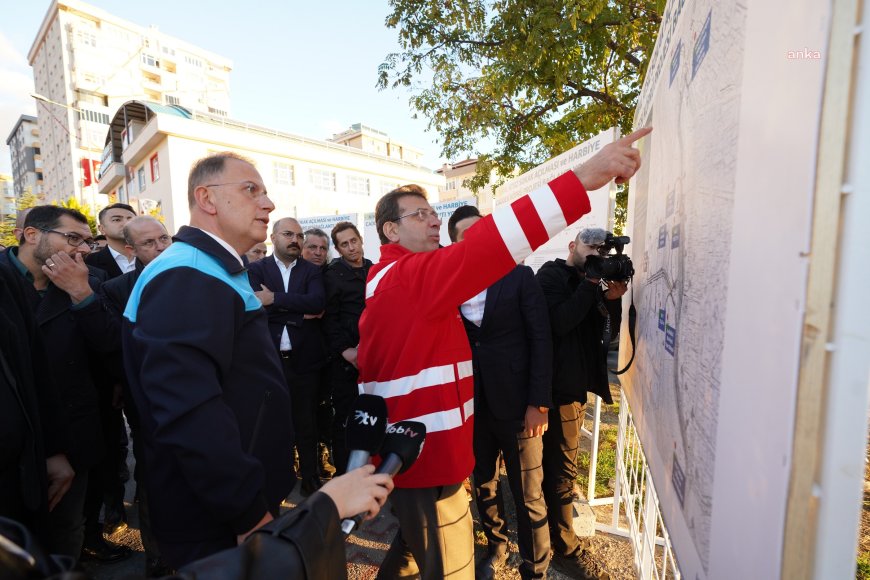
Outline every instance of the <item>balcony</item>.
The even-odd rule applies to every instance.
[[[105,162],[101,165],[98,182],[99,186],[99,192],[103,194],[108,194],[120,183],[122,183],[126,176],[124,164],[119,161],[111,159],[107,166]]]

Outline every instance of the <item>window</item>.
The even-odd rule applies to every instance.
[[[327,191],[336,191],[336,175],[333,171],[318,169],[313,169],[310,171],[311,183],[317,189]]]
[[[399,184],[394,182],[381,182],[381,195],[384,195],[399,187]]]
[[[357,176],[348,176],[348,193],[360,195],[370,195],[370,181],[368,178]]]
[[[209,113],[222,116],[227,116],[227,115],[226,111],[209,106],[208,109]]]
[[[277,185],[295,185],[295,173],[293,164],[278,162],[274,162],[274,183]]]
[[[103,113],[99,113],[94,111],[84,110],[77,110],[76,113],[78,120],[83,120],[97,123],[101,123],[107,125],[110,123],[110,119],[108,115]]]
[[[180,104],[180,100],[178,97],[170,95],[165,95],[166,104],[169,105],[178,105]]]
[[[145,191],[146,187],[145,170],[144,166],[139,168],[137,173],[138,177],[138,184],[140,192]]]
[[[202,60],[188,55],[185,55],[184,59],[186,63],[193,66],[198,68],[202,68],[203,64]]]
[[[143,52],[141,56],[142,63],[154,67],[159,67],[159,60],[151,54]]]
[[[155,153],[150,159],[151,179],[152,183],[159,180],[159,167],[158,154]]]
[[[76,39],[79,44],[86,46],[97,47],[97,42],[96,35],[92,32],[85,31],[81,30],[76,30]]]
[[[164,46],[161,47],[163,54],[170,56],[175,56],[175,49],[170,47]]]

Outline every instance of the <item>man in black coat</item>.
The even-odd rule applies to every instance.
[[[118,346],[116,341],[118,320],[108,309],[97,292],[106,275],[103,271],[86,266],[83,258],[95,244],[85,217],[77,211],[55,206],[40,206],[32,209],[24,223],[21,245],[0,254],[0,261],[13,268],[28,282],[26,297],[44,338],[51,367],[70,421],[71,435],[68,447],[70,462],[76,473],[71,488],[50,515],[50,532],[47,543],[50,551],[78,558],[81,552],[84,534],[83,510],[89,471],[102,457],[104,450],[98,407],[98,395],[91,369],[91,354],[110,352]]]
[[[519,265],[507,275],[459,307],[471,347],[475,384],[475,418],[473,440],[475,459],[473,475],[478,510],[489,545],[488,555],[477,567],[475,578],[492,578],[507,559],[508,546],[503,497],[499,484],[499,456],[503,456],[516,509],[519,551],[523,561],[520,567],[521,578],[544,578],[549,564],[549,535],[546,523],[547,515],[541,487],[543,476],[541,465],[543,449],[542,436],[547,429],[547,413],[551,405],[552,346],[546,302],[530,268]],[[452,242],[461,242],[467,229],[481,218],[476,207],[464,206],[457,209],[448,222],[448,232]]]
[[[605,241],[607,232],[599,228],[588,228],[580,231],[574,241],[569,244],[568,260],[558,259],[545,263],[536,275],[547,301],[553,337],[553,407],[550,411],[549,428],[544,437],[544,491],[547,504],[554,555],[561,564],[582,568],[580,542],[573,528],[573,493],[577,472],[577,457],[588,391],[598,394],[607,404],[612,404],[606,362],[606,352],[611,334],[607,301],[620,299],[627,289],[627,282],[607,282],[608,290],[601,289],[601,280],[589,277],[584,269],[588,256],[598,256],[598,250]]]
[[[75,474],[66,457],[66,449],[69,437],[68,422],[61,406],[60,396],[49,370],[50,364],[33,313],[26,297],[28,289],[23,278],[6,264],[0,264],[0,516],[11,518],[25,525],[40,537],[44,537],[47,513],[60,501],[71,485]]]
[[[334,411],[332,434],[334,461],[337,475],[345,472],[349,455],[345,439],[345,423],[358,393],[357,347],[359,343],[359,320],[365,306],[365,289],[368,272],[372,262],[363,257],[363,242],[358,230],[352,223],[344,221],[336,224],[331,233],[333,244],[340,255],[328,265],[324,278],[326,290],[326,308],[324,323],[328,347],[332,356],[330,373]]]
[[[126,517],[123,502],[125,480],[120,477],[121,470],[126,471],[127,435],[122,414],[122,377],[115,372],[121,368],[120,353],[115,353],[95,361],[93,372],[100,399],[100,413],[105,441],[105,455],[100,464],[94,467],[90,474],[85,508],[86,530],[84,557],[108,561],[116,561],[129,556],[129,550],[114,546],[104,540],[99,520],[99,516],[105,499],[105,526],[109,534],[125,525]],[[137,216],[132,206],[122,203],[115,203],[102,208],[98,214],[98,229],[106,240],[106,246],[92,252],[85,258],[85,262],[106,272],[108,279],[114,279],[134,270],[135,260],[123,237],[123,227]]]
[[[319,488],[316,420],[317,400],[317,379],[319,371],[325,363],[325,355],[319,328],[319,318],[324,309],[325,301],[321,269],[301,258],[303,234],[300,224],[294,218],[282,218],[275,222],[272,235],[273,255],[250,265],[248,273],[251,286],[268,313],[270,335],[281,359],[287,384],[290,391],[303,495],[309,495]]]

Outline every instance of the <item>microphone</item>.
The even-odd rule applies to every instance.
[[[416,421],[400,421],[387,427],[386,434],[380,453],[383,460],[375,472],[378,474],[385,473],[393,477],[408,470],[417,459],[422,450],[426,435],[426,425]],[[360,525],[366,513],[344,519],[341,523],[341,528],[345,535],[349,535],[356,528]]]
[[[377,453],[384,440],[387,422],[387,408],[384,399],[379,396],[368,394],[360,394],[355,402],[352,412],[348,415],[345,434],[347,447],[350,451],[346,471],[349,472],[368,463],[371,455]]]

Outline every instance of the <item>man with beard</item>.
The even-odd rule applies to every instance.
[[[543,435],[544,492],[555,564],[579,576],[583,571],[580,541],[573,529],[573,495],[577,471],[577,457],[588,390],[600,396],[606,404],[612,404],[606,362],[606,351],[611,333],[607,301],[619,300],[627,289],[627,282],[608,282],[606,291],[600,285],[601,280],[591,277],[585,270],[589,256],[598,256],[598,250],[605,240],[607,232],[599,228],[587,228],[580,231],[569,247],[567,260],[558,259],[545,263],[536,275],[546,298],[553,338],[553,405],[549,411],[549,428]]]
[[[329,349],[332,356],[330,373],[335,414],[333,421],[333,454],[337,475],[345,472],[349,453],[345,440],[345,422],[358,393],[357,349],[359,342],[359,319],[365,306],[365,282],[372,262],[364,258],[362,240],[358,230],[352,223],[344,221],[334,225],[331,234],[333,243],[340,256],[329,264],[325,272],[326,302],[326,312],[324,316],[324,325]]]
[[[319,489],[321,484],[318,476],[316,416],[317,404],[317,378],[326,358],[319,330],[319,316],[323,312],[325,301],[321,269],[301,258],[303,235],[301,225],[294,218],[283,218],[275,222],[271,236],[273,255],[250,265],[248,273],[251,286],[268,313],[270,334],[280,357],[291,398],[292,418],[296,433],[296,440],[303,494],[308,495]]]
[[[98,397],[91,369],[91,353],[96,352],[106,353],[117,347],[116,337],[117,321],[96,293],[106,276],[104,271],[86,266],[84,258],[96,245],[86,219],[80,212],[55,206],[40,206],[32,209],[23,224],[19,247],[7,249],[0,257],[1,261],[19,273],[27,282],[27,300],[44,339],[48,360],[56,362],[51,368],[70,422],[71,435],[68,444],[68,457],[76,475],[68,492],[50,513],[47,547],[50,552],[78,558],[81,553],[84,535],[84,507],[89,471],[102,457],[104,450],[98,407]]]

